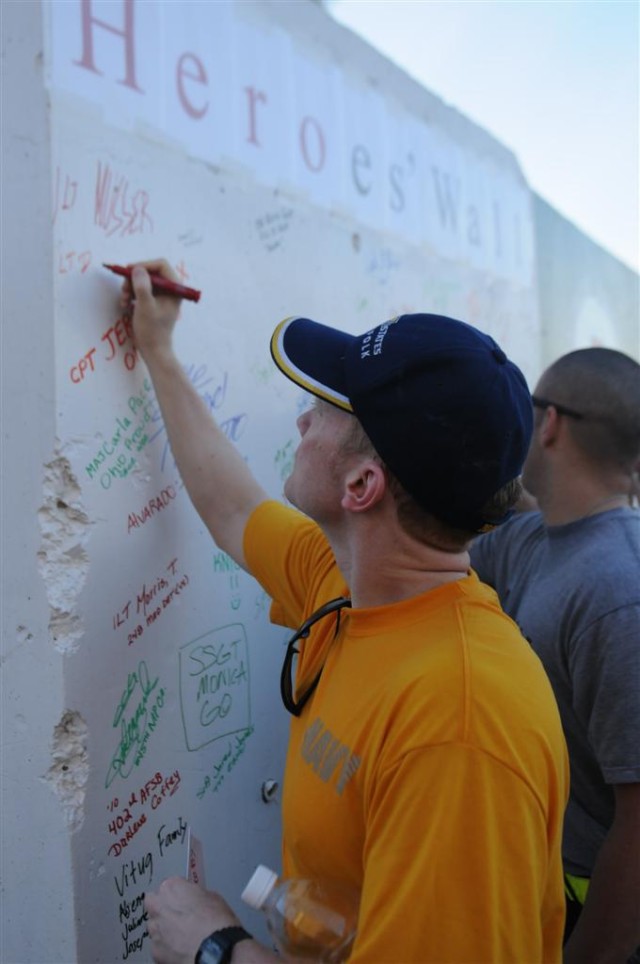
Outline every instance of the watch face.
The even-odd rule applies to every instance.
[[[226,942],[218,940],[214,934],[205,939],[201,945],[197,958],[197,964],[225,964],[229,959],[231,949]]]
[[[203,941],[195,958],[195,964],[228,964],[231,958],[235,944],[246,939],[251,939],[251,935],[240,926],[231,926],[215,931]]]

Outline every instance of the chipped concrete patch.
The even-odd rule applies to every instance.
[[[84,626],[81,619],[78,615],[59,610],[52,607],[52,614],[49,623],[49,631],[54,644],[61,653],[71,653],[76,650],[78,641],[84,634]]]
[[[84,820],[84,805],[89,769],[87,745],[88,741],[88,727],[78,712],[66,710],[61,719],[54,729],[52,745],[52,755],[53,761],[43,780],[48,782],[61,803],[70,829],[74,831],[80,828]]]
[[[78,597],[86,579],[89,563],[85,547],[90,531],[89,519],[81,504],[81,492],[68,460],[63,456],[58,456],[44,466],[44,499],[38,515],[42,538],[42,543],[38,556],[39,568],[45,584],[48,601],[51,609],[49,628],[55,646],[61,653],[74,652],[84,630],[81,618],[74,611]]]

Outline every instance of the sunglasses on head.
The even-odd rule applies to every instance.
[[[541,397],[536,396],[532,396],[532,402],[535,408],[546,409],[552,406],[559,414],[579,420],[586,418],[583,414],[573,409]]]

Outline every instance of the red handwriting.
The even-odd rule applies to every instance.
[[[139,512],[133,511],[129,513],[127,523],[127,533],[129,534],[131,530],[139,528],[169,505],[176,497],[178,487],[170,484],[161,490],[159,494],[149,499]]]
[[[111,856],[119,856],[123,849],[127,847],[138,831],[145,825],[147,818],[145,813],[142,813],[140,817],[123,827],[120,838],[108,848],[108,854]]]
[[[113,171],[108,163],[104,165],[98,162],[95,193],[94,223],[103,229],[108,236],[123,236],[153,232],[153,222],[148,211],[149,195],[145,190],[139,189],[135,190],[131,189],[128,178]]]
[[[67,274],[78,271],[83,274],[87,271],[91,264],[92,260],[92,253],[87,250],[82,252],[69,251],[58,256],[58,274]]]
[[[108,823],[108,831],[117,836],[126,826],[129,823],[133,820],[129,807],[125,807],[122,812],[123,813],[118,814]]]
[[[55,224],[59,211],[68,211],[74,206],[77,195],[78,183],[67,174],[64,175],[64,182],[60,167],[56,167],[56,171],[54,189],[53,222]]]
[[[117,346],[124,346],[128,341],[132,342],[132,324],[130,316],[122,316],[102,334],[101,341],[104,342],[108,352],[105,357],[105,361],[110,361],[117,355]]]
[[[94,360],[96,349],[92,347],[70,370],[70,379],[75,384],[82,382],[88,373],[95,371]]]
[[[109,847],[109,855],[117,856],[125,849],[137,833],[147,822],[148,813],[143,809],[136,814],[135,807],[145,808],[149,806],[153,812],[167,799],[176,793],[181,783],[181,776],[178,769],[165,776],[160,770],[153,775],[137,791],[133,790],[130,794],[127,803],[121,806],[118,798],[113,798],[107,805],[108,813],[113,814],[115,810],[120,810],[108,821],[107,831],[119,839]]]
[[[159,771],[155,774],[152,780],[147,782],[140,790],[140,803],[143,804],[150,801],[152,811],[157,809],[166,798],[174,795],[180,786],[181,778],[179,771],[177,770],[165,778]]]
[[[121,358],[126,370],[131,371],[135,368],[139,355],[133,343],[133,330],[130,316],[123,314],[99,336],[102,347],[100,355],[96,354],[98,346],[92,346],[69,370],[70,380],[75,384],[82,384],[91,373],[96,372],[96,362],[101,359],[105,362],[111,362],[117,358]],[[61,274],[77,271],[85,274],[92,262],[92,255],[91,251],[77,252],[73,251],[59,255],[58,270]],[[183,280],[190,277],[182,261],[176,269]],[[136,526],[135,520],[131,525]]]
[[[128,645],[131,645],[144,634],[145,629],[152,625],[162,613],[182,592],[189,584],[189,578],[186,573],[180,574],[177,568],[178,559],[174,557],[166,567],[165,573],[157,577],[150,583],[145,582],[137,593],[122,606],[112,617],[112,627],[115,632],[128,624],[131,619],[135,619],[136,623],[133,627],[127,630]]]
[[[125,368],[130,371],[135,367],[138,357],[137,351],[133,345],[132,336],[132,323],[129,316],[123,315],[112,325],[105,330],[99,338],[103,348],[100,355],[96,355],[97,347],[92,347],[70,368],[69,373],[70,380],[75,384],[80,384],[92,373],[96,371],[96,361],[100,359],[104,362],[111,362],[118,357],[122,358]]]
[[[179,264],[176,267],[176,271],[180,278],[181,282],[186,282],[190,277],[188,272],[185,266],[183,261],[181,260]]]

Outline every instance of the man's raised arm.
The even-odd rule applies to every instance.
[[[133,329],[136,344],[144,359],[153,383],[174,457],[183,481],[193,504],[218,545],[240,565],[246,568],[243,551],[243,535],[246,523],[253,509],[267,497],[235,447],[216,424],[206,405],[193,386],[173,350],[172,337],[179,310],[179,301],[174,297],[162,294],[154,295],[148,271],[178,281],[167,261],[158,260],[134,267],[131,280],[123,283],[122,302],[124,309],[133,308]]]

